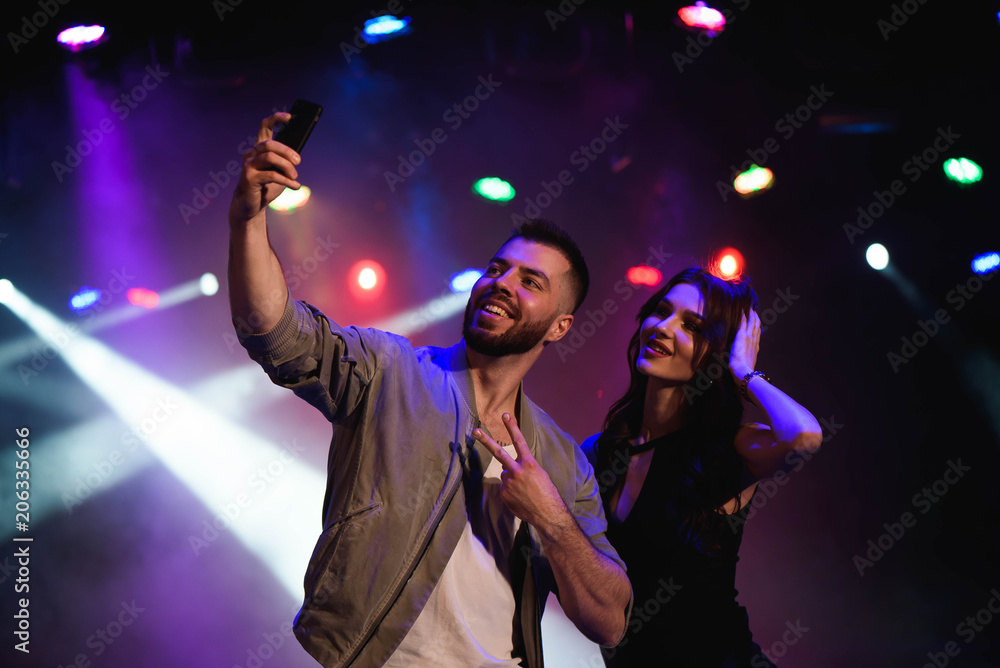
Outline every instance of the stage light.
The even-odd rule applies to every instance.
[[[972,261],[972,268],[975,273],[980,274],[985,274],[990,273],[1000,266],[1000,253],[994,252],[981,254]]]
[[[769,169],[760,167],[752,164],[751,168],[737,176],[734,181],[734,188],[741,196],[748,197],[756,193],[768,190],[773,184],[773,172]]]
[[[483,274],[482,270],[472,269],[468,269],[462,272],[451,275],[449,286],[451,291],[455,293],[460,293],[469,292]]]
[[[372,260],[363,260],[354,264],[350,271],[349,287],[352,293],[357,299],[370,300],[378,298],[384,289],[386,276],[385,270],[379,263]]]
[[[982,176],[982,169],[974,162],[966,158],[954,158],[944,161],[943,168],[948,178],[961,184],[971,184],[980,181]]]
[[[870,111],[861,113],[847,114],[820,114],[817,119],[818,126],[821,132],[829,134],[870,134],[891,132],[897,130],[898,122],[896,115],[885,112]]]
[[[157,292],[143,288],[130,288],[126,294],[127,300],[134,305],[149,309],[155,308],[160,303],[160,296]]]
[[[69,308],[74,311],[83,312],[95,304],[100,298],[102,294],[101,290],[87,286],[83,286],[80,290],[69,299]]]
[[[866,252],[866,258],[869,264],[875,269],[880,271],[886,268],[888,264],[889,256],[887,249],[881,244],[876,243],[869,246]]]
[[[724,280],[735,281],[741,277],[744,269],[744,259],[739,250],[729,247],[723,249],[716,254],[709,271],[714,275]]]
[[[298,191],[286,187],[284,191],[273,201],[268,205],[271,209],[282,212],[289,212],[305,205],[308,201],[312,191],[306,186],[301,186]]]
[[[627,272],[627,278],[632,284],[639,285],[654,286],[658,285],[662,278],[661,274],[657,269],[644,265],[639,265],[630,268]]]
[[[689,6],[683,7],[678,11],[678,15],[683,24],[691,28],[716,32],[722,31],[726,23],[725,19],[721,12],[713,8],[708,7],[704,2],[699,1],[693,6]]]
[[[96,46],[106,40],[106,31],[104,27],[97,25],[83,26],[81,25],[68,28],[60,32],[57,36],[57,42],[65,48],[71,51],[76,52]]]
[[[515,191],[510,183],[496,177],[489,177],[481,179],[474,184],[473,189],[476,193],[485,198],[494,201],[507,202],[515,197]]]
[[[219,283],[217,278],[214,274],[209,272],[202,275],[199,281],[199,287],[203,295],[208,296],[214,296],[218,291],[219,287]]]
[[[362,39],[369,44],[373,44],[389,40],[406,34],[410,32],[410,23],[411,19],[408,17],[399,18],[389,15],[383,15],[365,21],[364,28],[362,32]]]

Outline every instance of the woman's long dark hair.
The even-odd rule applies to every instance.
[[[695,434],[694,445],[685,463],[683,503],[680,509],[684,516],[680,538],[705,554],[712,554],[720,547],[712,537],[715,529],[726,524],[719,508],[735,496],[739,510],[743,464],[733,445],[744,414],[738,388],[728,368],[729,355],[743,315],[757,307],[757,299],[749,279],[744,277],[737,281],[723,280],[698,267],[691,267],[675,275],[640,308],[637,318],[639,325],[630,340],[627,353],[630,382],[628,390],[610,409],[597,444],[599,470],[608,471],[616,449],[640,434],[648,377],[637,370],[642,323],[652,314],[670,289],[679,284],[688,284],[697,288],[704,300],[705,309],[701,335],[695,344],[695,357],[706,351],[692,379],[682,386],[687,414],[686,426]],[[611,489],[602,490],[610,500],[616,487],[624,483],[624,477],[614,481]]]

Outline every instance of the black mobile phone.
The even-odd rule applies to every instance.
[[[295,101],[290,109],[291,119],[275,134],[274,139],[290,147],[298,153],[300,153],[322,113],[322,107],[317,104],[300,99]]]

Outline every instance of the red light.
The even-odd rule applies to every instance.
[[[372,260],[363,260],[354,264],[349,273],[349,288],[354,297],[360,300],[373,300],[380,296],[385,287],[386,275],[385,271],[379,263]]]
[[[741,253],[734,248],[724,248],[716,254],[710,273],[722,279],[732,281],[739,280],[743,272],[744,266],[744,259]]]
[[[713,31],[720,31],[724,29],[726,21],[721,12],[712,8],[706,6],[704,2],[698,2],[693,6],[682,7],[677,13],[681,21],[688,27]]]
[[[627,273],[627,277],[630,282],[636,285],[640,285],[655,286],[659,284],[662,278],[661,274],[657,269],[644,265],[639,265],[629,269]]]
[[[154,291],[142,288],[132,288],[127,291],[126,295],[128,300],[131,304],[149,309],[155,308],[159,303],[160,297],[158,293]]]

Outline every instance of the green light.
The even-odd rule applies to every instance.
[[[946,161],[943,165],[944,170],[948,178],[962,184],[969,184],[977,182],[982,178],[982,169],[974,162],[965,158],[957,159],[953,158]]]
[[[746,171],[738,175],[734,181],[734,189],[742,196],[749,196],[755,193],[769,189],[773,183],[773,172],[769,169],[760,167],[755,164]]]
[[[497,201],[505,202],[513,199],[515,195],[515,191],[509,183],[501,179],[494,177],[489,177],[478,180],[473,186],[473,190],[478,194],[487,199]]]

